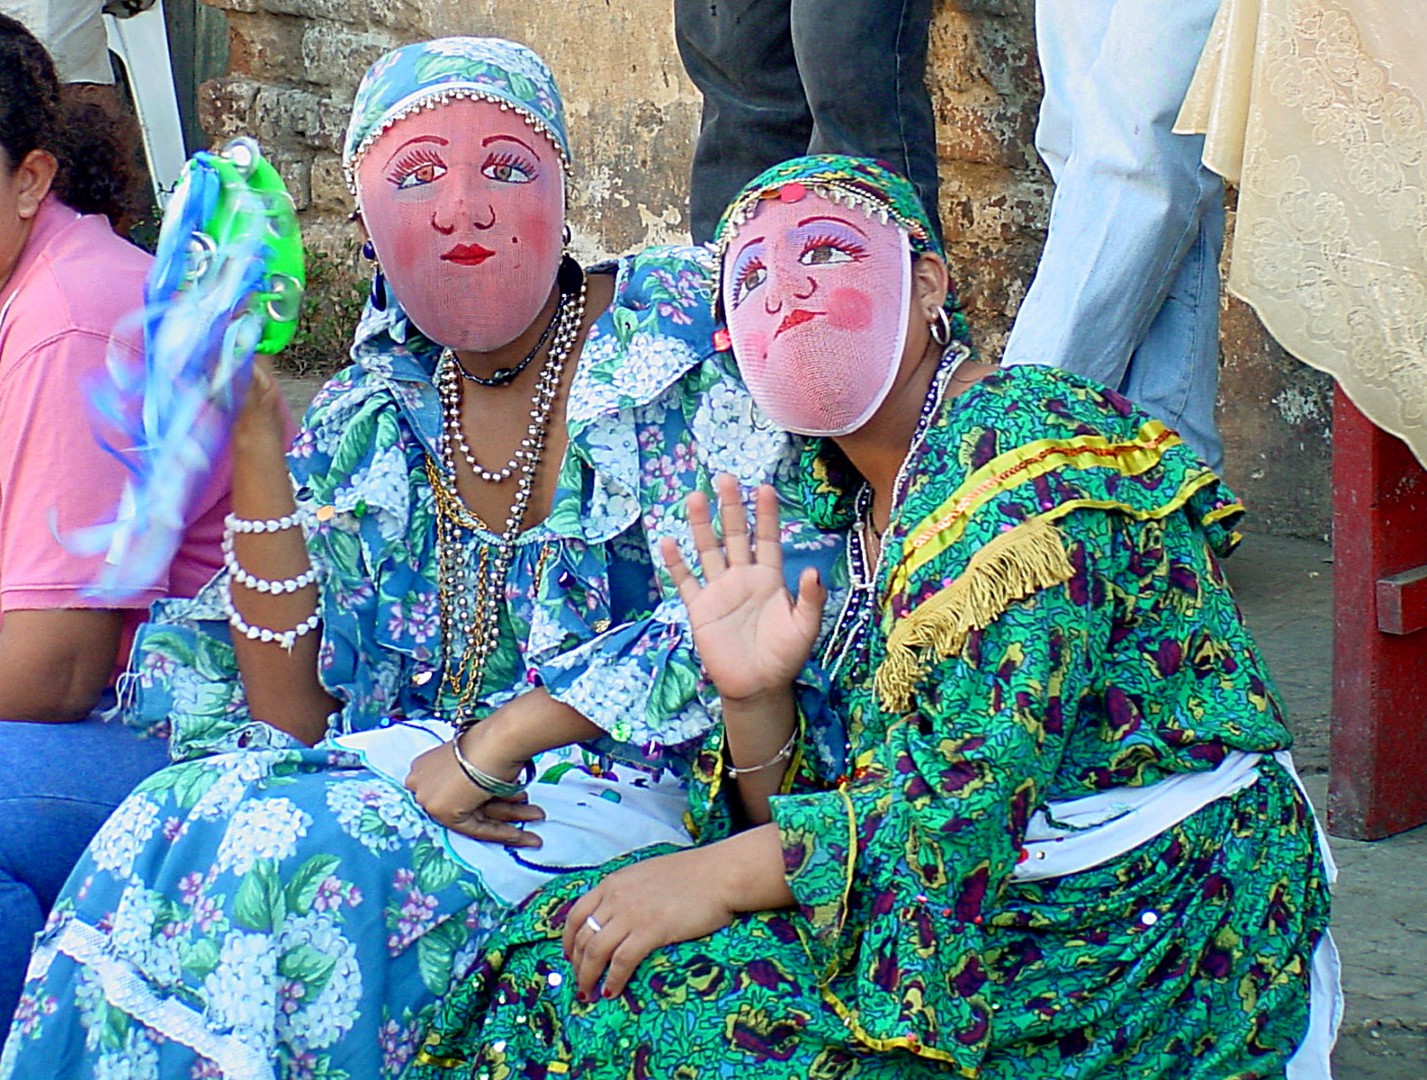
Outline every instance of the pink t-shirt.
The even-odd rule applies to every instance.
[[[166,577],[154,589],[117,604],[83,595],[101,571],[104,556],[80,557],[67,550],[56,539],[50,522],[63,534],[112,519],[128,472],[95,440],[86,389],[105,374],[109,353],[133,365],[142,365],[142,330],[134,314],[142,308],[143,283],[152,258],[116,235],[103,216],[81,216],[51,196],[43,204],[11,278],[0,291],[0,473],[0,616],[11,610],[124,608],[126,615],[118,662],[125,662],[134,627],[143,620],[150,602],[166,595],[190,597],[220,568],[223,519],[229,508],[230,460],[225,456],[191,504],[184,538]]]

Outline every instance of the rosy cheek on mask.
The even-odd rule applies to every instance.
[[[753,330],[741,334],[738,339],[738,354],[741,363],[761,369],[768,353],[768,336],[761,331]]]
[[[430,242],[420,233],[418,222],[403,222],[394,228],[390,227],[380,230],[381,235],[373,239],[380,253],[383,267],[391,283],[409,283],[413,281],[417,267],[429,257]],[[389,226],[397,223],[389,222]]]
[[[872,297],[862,290],[852,287],[840,287],[829,290],[826,308],[826,315],[829,326],[839,329],[850,331],[864,331],[872,325],[874,317],[874,306]]]
[[[561,250],[560,234],[563,227],[563,220],[556,214],[552,215],[551,211],[559,208],[543,208],[537,213],[520,213],[515,216],[512,239],[512,251],[524,259],[542,262],[547,261]]]

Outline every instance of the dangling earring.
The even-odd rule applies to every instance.
[[[938,306],[934,318],[929,321],[929,330],[931,338],[940,346],[945,347],[950,343],[952,335],[952,328],[950,320],[944,307]]]
[[[572,294],[578,291],[584,278],[583,270],[577,261],[568,254],[563,254],[557,272],[557,284],[561,294]]]
[[[565,224],[563,228],[562,237],[564,247],[568,248],[572,239],[572,232],[569,225]]]
[[[376,264],[370,288],[369,299],[372,307],[378,311],[385,311],[388,303],[388,297],[385,279],[372,240],[369,238],[363,242],[360,250],[363,258]]]

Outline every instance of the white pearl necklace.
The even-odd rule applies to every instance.
[[[537,457],[560,386],[563,364],[579,332],[583,316],[586,288],[583,277],[578,300],[562,292],[555,317],[558,324],[532,398],[527,432],[511,458],[500,468],[491,471],[478,463],[460,425],[460,406],[463,389],[462,369],[453,351],[448,348],[443,353],[438,366],[438,390],[441,398],[443,417],[441,448],[443,460],[451,461],[451,447],[455,446],[474,475],[483,482],[497,484],[509,480],[518,470],[522,472]],[[578,317],[570,318],[572,311],[578,311]]]

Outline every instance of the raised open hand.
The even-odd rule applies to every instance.
[[[773,488],[765,484],[756,491],[754,533],[752,542],[736,479],[723,473],[715,481],[724,536],[722,544],[713,531],[709,501],[702,493],[691,495],[687,502],[691,533],[706,583],[701,585],[680,554],[676,543],[667,537],[660,546],[663,558],[690,616],[694,639],[705,671],[725,700],[744,700],[788,689],[808,658],[818,633],[826,592],[812,567],[802,573],[795,601],[784,582],[777,496]]]

